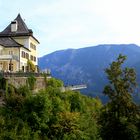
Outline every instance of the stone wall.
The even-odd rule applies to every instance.
[[[28,77],[6,77],[6,79],[8,82],[8,84],[11,84],[17,88],[21,86],[27,85],[27,83]],[[36,80],[34,90],[37,91],[43,89],[45,89],[45,85],[46,87],[45,83],[46,85],[44,77],[36,77]],[[52,77],[47,77],[48,79]]]

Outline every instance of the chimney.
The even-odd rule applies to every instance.
[[[11,22],[11,32],[16,32],[17,30],[17,21],[15,20]]]

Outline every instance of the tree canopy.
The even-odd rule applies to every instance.
[[[96,140],[99,136],[96,115],[92,115],[98,113],[102,105],[99,99],[90,98],[80,94],[79,92],[75,92],[69,91],[65,92],[61,92],[59,87],[63,85],[62,81],[57,80],[53,78],[48,81],[47,80],[48,86],[46,89],[40,91],[34,95],[28,86],[22,87],[18,89],[11,87],[8,91],[8,96],[4,96],[5,105],[0,107],[0,140],[16,140],[20,139],[27,140],[33,139],[34,140],[46,140],[50,139],[55,140],[73,140],[77,139],[82,140],[80,139],[86,140],[85,139],[89,140],[91,139]],[[94,132],[91,131],[94,130]]]
[[[132,96],[136,87],[136,74],[134,69],[125,67],[123,66],[127,56],[119,55],[115,62],[114,60],[105,71],[107,75],[109,84],[105,86],[103,93],[106,97],[107,95],[109,99],[107,103],[103,105],[99,98],[93,98],[83,95],[77,91],[71,91],[61,92],[61,87],[63,86],[63,82],[59,80],[54,78],[48,79],[44,77],[46,84],[46,88],[37,92],[36,94],[33,94],[34,82],[36,81],[35,77],[29,77],[27,85],[17,88],[10,84],[7,84],[6,80],[2,76],[0,79],[0,88],[2,93],[0,98],[3,98],[4,104],[0,106],[0,140],[56,140],[126,140],[140,140],[140,109],[138,105],[134,103]]]
[[[101,115],[99,121],[101,125],[100,133],[103,140],[118,140],[122,139],[133,140],[138,140],[139,136],[139,134],[137,126],[136,121],[139,117],[139,109],[137,105],[133,102],[132,95],[136,86],[136,74],[133,68],[123,68],[123,64],[126,59],[126,56],[119,55],[119,56],[116,61],[112,62],[109,67],[105,71],[107,74],[109,80],[109,84],[105,87],[103,93],[109,97],[109,101],[102,109]]]

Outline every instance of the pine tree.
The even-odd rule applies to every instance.
[[[137,128],[135,124],[136,119],[139,113],[138,108],[134,102],[133,103],[132,94],[136,86],[136,74],[133,68],[122,68],[122,65],[126,59],[126,56],[119,55],[119,56],[116,61],[112,62],[112,64],[105,71],[107,74],[109,81],[109,85],[105,86],[103,93],[109,97],[109,101],[104,107],[102,111],[100,119],[101,129],[101,137],[105,140],[119,140],[123,139],[132,140],[138,139],[138,133]]]

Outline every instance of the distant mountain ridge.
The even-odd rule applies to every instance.
[[[103,91],[103,87],[108,83],[104,69],[108,67],[110,63],[116,59],[120,53],[127,56],[127,60],[124,65],[124,66],[133,67],[137,69],[135,70],[139,73],[137,74],[140,75],[140,66],[137,65],[140,64],[140,48],[138,45],[132,44],[122,44],[118,45],[112,44],[103,44],[105,45],[101,45],[83,48],[77,49],[70,49],[57,51],[39,58],[38,63],[39,61],[39,67],[42,69],[50,68],[53,76],[62,80],[63,80],[66,85],[83,84],[87,84],[88,88],[87,89],[82,92],[84,92],[89,95],[101,95],[99,94]]]

